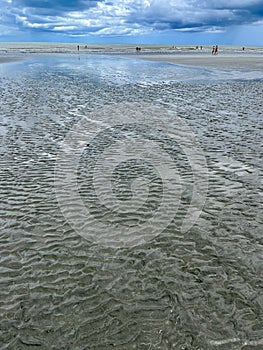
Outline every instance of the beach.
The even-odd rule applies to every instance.
[[[116,349],[120,350],[145,349],[258,349],[263,345],[262,283],[263,229],[262,210],[262,95],[263,87],[262,48],[247,48],[244,54],[239,47],[223,47],[217,56],[211,56],[209,45],[201,52],[189,46],[172,50],[170,46],[146,46],[137,54],[133,45],[105,46],[81,46],[78,54],[76,44],[0,43],[0,195],[1,199],[0,266],[1,286],[0,293],[0,347],[8,349]]]

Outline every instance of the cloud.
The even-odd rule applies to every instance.
[[[154,32],[159,33],[171,30],[182,32],[219,32],[230,26],[258,23],[263,20],[263,0],[257,0],[157,0],[116,0],[112,1],[102,0],[2,0],[2,15],[0,15],[0,24],[4,29],[9,28],[9,31],[15,30],[57,33],[64,35],[82,36],[87,35],[109,36],[116,35],[120,36],[135,35],[140,35]],[[0,37],[5,32],[1,30]]]
[[[229,1],[223,0],[214,1],[202,0],[183,1],[177,0],[167,0],[161,3],[156,0],[152,0],[149,6],[143,11],[139,13],[133,12],[129,19],[130,24],[136,20],[145,26],[153,28],[157,30],[165,30],[169,29],[178,30],[195,30],[204,31],[208,28],[223,28],[232,25],[236,25],[252,23],[262,18],[263,2],[254,0],[245,0],[240,6],[240,2],[233,0]]]
[[[34,13],[40,10],[47,9],[49,13],[66,12],[72,9],[84,10],[85,9],[96,6],[98,1],[96,0],[13,0],[12,2],[14,7],[23,8],[30,8],[33,13]]]

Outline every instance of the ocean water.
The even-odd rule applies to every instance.
[[[262,242],[262,126],[262,72],[197,68],[102,55],[44,54],[33,56],[24,61],[0,64],[0,194],[1,200],[0,263],[0,349],[161,349],[263,349]]]

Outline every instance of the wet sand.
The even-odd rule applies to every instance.
[[[3,63],[9,63],[14,62],[22,60],[21,59],[14,57],[1,57],[0,55],[0,64]]]
[[[1,349],[114,349],[118,350],[151,349],[206,349],[213,350],[262,349],[263,312],[262,285],[263,228],[262,213],[262,101],[263,71],[210,69],[161,64],[106,55],[47,55],[26,53],[16,57],[31,57],[23,62],[0,65],[0,152],[1,156],[0,181],[1,213],[0,254],[0,333]],[[91,228],[94,239],[107,232],[106,243],[114,237],[121,224],[125,229],[122,237],[128,237],[126,231],[132,229],[148,240],[136,247],[111,248],[84,238],[70,223],[86,221],[81,227]],[[150,240],[141,233],[144,224],[149,223],[149,233],[155,233],[170,216],[159,210],[164,202],[175,217],[158,236]],[[184,221],[193,223],[203,202],[202,213],[189,232],[180,230]],[[210,62],[219,62],[224,55],[215,57],[200,53],[191,56],[203,62],[206,55]],[[206,168],[209,176],[207,192],[203,175]],[[76,192],[71,184],[64,183],[76,179]],[[75,127],[81,120],[85,120],[84,128]],[[14,57],[16,53],[7,53],[4,58]],[[202,152],[207,164],[203,167]],[[61,157],[61,150],[65,151],[66,158]],[[102,224],[108,227],[102,231]]]
[[[195,66],[210,67],[224,69],[250,69],[259,70],[263,69],[263,57],[260,55],[248,55],[244,56],[236,55],[222,55],[224,56],[217,55],[217,56],[196,54],[186,55],[171,55],[149,54],[139,54],[137,55],[129,56],[129,57],[153,61],[157,61],[166,62],[174,64],[186,65]]]

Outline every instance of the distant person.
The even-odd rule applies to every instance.
[[[77,49],[79,52],[80,47],[81,46],[77,45]]]
[[[211,52],[213,56],[215,53],[215,46],[212,47],[212,52]]]
[[[215,50],[214,54],[217,55],[218,53],[218,45],[215,46]]]
[[[203,48],[202,44],[200,47],[200,50],[204,49]]]
[[[245,47],[242,47],[242,51],[246,50],[245,49]]]

